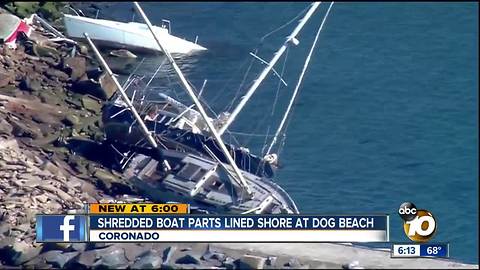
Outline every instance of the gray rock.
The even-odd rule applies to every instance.
[[[71,243],[60,243],[62,242],[57,243],[49,242],[51,243],[47,243],[43,244],[43,247],[42,252],[44,252],[52,250],[59,250],[66,251],[70,249]],[[49,205],[54,204],[53,202],[50,202]]]
[[[44,114],[34,114],[36,115],[32,115],[32,120],[36,122],[37,123],[48,123],[49,121],[49,117]]]
[[[0,235],[7,236],[9,235],[11,231],[11,227],[10,226],[8,223],[1,223],[0,226]]]
[[[41,57],[50,57],[56,60],[59,59],[59,54],[57,50],[53,48],[44,46],[42,46],[35,44],[33,47],[33,52],[36,56]]]
[[[77,251],[85,251],[86,249],[86,245],[87,247],[86,243],[72,243],[71,248],[72,250]]]
[[[101,258],[92,265],[96,268],[125,268],[129,263],[125,256],[124,249],[116,246],[112,246],[107,249],[102,249],[102,251],[97,251],[97,255]]]
[[[29,248],[23,251],[20,255],[16,257],[12,264],[16,266],[23,264],[26,262],[31,260],[37,256],[38,256],[41,251],[41,246],[37,246],[39,247],[35,247]]]
[[[201,259],[204,260],[212,260],[223,261],[225,258],[225,254],[218,252],[213,250],[209,244],[204,254],[202,255]]]
[[[161,265],[160,269],[163,270],[172,270],[176,269],[175,267],[169,264],[165,264],[165,263]]]
[[[363,269],[365,268],[360,266],[358,261],[353,261],[347,264],[343,264],[342,266],[342,269]]]
[[[88,95],[84,95],[81,100],[84,108],[94,113],[98,113],[100,110],[102,106],[102,101],[92,96],[87,94]]]
[[[64,123],[69,126],[75,126],[79,125],[80,121],[78,117],[79,116],[77,116],[73,114],[67,114],[63,120]]]
[[[79,254],[80,253],[75,251],[73,252],[69,252],[63,253],[62,251],[56,250],[51,250],[53,251],[49,251],[42,254],[41,255],[45,260],[45,261],[53,266],[53,267],[62,268],[71,260]]]
[[[86,248],[87,250],[96,249],[96,250],[106,248],[113,245],[114,244],[110,243],[99,242],[97,243],[87,243],[87,248]]]
[[[29,230],[31,229],[30,224],[22,224],[18,225],[11,229],[16,230],[23,232],[31,231]]]
[[[66,81],[69,79],[69,75],[62,71],[55,69],[50,69],[52,68],[45,70],[45,75],[49,78],[53,80],[57,78],[61,81],[65,82]]]
[[[12,133],[13,129],[13,128],[7,121],[2,118],[0,118],[0,135],[4,134],[6,135],[10,135]]]
[[[10,123],[13,128],[12,133],[14,136],[19,137],[28,137],[33,139],[37,139],[41,136],[41,132],[38,128],[32,127],[32,128],[18,121],[13,121],[13,119]]]
[[[105,99],[108,99],[114,94],[117,89],[117,88],[113,80],[107,73],[102,73],[104,74],[100,75],[99,81],[101,88],[102,89],[104,93],[104,97],[101,98]]]
[[[59,168],[51,162],[49,160],[45,160],[39,167],[41,170],[45,170],[53,174],[58,174],[59,170]]]
[[[126,243],[122,245],[122,246],[125,251],[125,255],[127,259],[128,260],[133,262],[138,258],[136,257],[141,257],[148,254],[149,252],[153,252],[152,250],[142,245],[138,244],[128,243]],[[155,251],[155,254],[161,258],[162,256]]]
[[[22,80],[20,84],[20,88],[23,90],[26,90],[32,92],[38,92],[41,90],[42,90],[41,82],[37,79],[33,78],[27,76],[27,77]]]
[[[170,260],[174,253],[177,248],[176,246],[169,246],[163,251],[163,255],[162,259],[165,264],[167,264],[171,261]]]
[[[5,57],[4,60],[5,65],[8,67],[14,67],[15,65],[15,64],[9,57]]]
[[[294,269],[309,269],[309,265],[302,265],[297,258],[293,258],[288,261],[288,262],[283,265],[285,266]]]
[[[14,80],[15,76],[13,74],[2,72],[0,70],[0,88],[6,86],[11,82]]]
[[[97,254],[95,250],[89,250],[87,251],[81,252],[78,256],[72,259],[67,265],[69,268],[76,269],[82,268],[82,269],[91,267],[97,259]]]
[[[15,264],[16,261],[24,263],[28,258],[30,253],[29,252],[31,248],[28,244],[23,241],[19,242],[12,237],[8,237],[0,240],[0,260],[4,260],[8,264],[17,265],[19,264]]]
[[[226,257],[224,261],[222,262],[222,266],[226,268],[227,269],[235,269],[236,267],[236,260],[234,260],[234,259],[230,257]]]
[[[184,256],[179,258],[174,262],[177,264],[192,264],[196,265],[200,264],[200,256],[199,256],[195,254],[188,254]]]
[[[98,169],[94,172],[93,176],[100,180],[100,186],[104,187],[102,188],[111,189],[112,187],[112,183],[117,182],[116,177],[112,174],[102,169]]]
[[[252,255],[244,255],[236,261],[237,266],[242,269],[263,269],[265,264],[266,258],[261,257]]]
[[[159,268],[162,264],[162,258],[157,254],[153,252],[150,251],[145,254],[139,257],[131,267],[131,268],[136,269],[155,269]]]
[[[69,74],[70,74],[72,80],[75,81],[79,80],[86,72],[86,61],[84,57],[67,57],[63,59],[63,69]]]
[[[274,266],[276,262],[277,258],[278,257],[272,256],[268,256],[266,261],[266,265],[270,266]]]

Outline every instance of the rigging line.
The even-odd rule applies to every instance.
[[[261,134],[249,133],[239,132],[235,132],[231,131],[230,133],[241,136],[254,136],[263,137],[267,135],[268,134]],[[272,135],[268,135],[268,136],[273,137],[273,133]]]
[[[289,21],[278,28],[264,35],[260,40],[258,44],[254,50],[254,54],[256,55],[263,42],[267,37],[284,28],[292,23],[302,15],[310,8],[308,6],[305,8],[293,18]],[[246,71],[242,80],[231,102],[225,107],[223,111],[228,111],[232,108],[234,104],[236,99],[237,99],[241,89],[242,89],[253,65],[254,61],[254,59],[252,59],[249,66]],[[226,87],[225,86],[220,93],[224,91]],[[232,76],[229,80],[229,83],[233,78]],[[247,62],[243,63],[241,67],[245,66],[243,65]],[[217,97],[213,99],[215,100],[219,97],[217,95]],[[227,84],[228,86],[228,81]]]
[[[288,117],[294,103],[296,99],[299,89],[308,66],[320,34],[323,28],[325,22],[329,14],[334,2],[331,2],[330,6],[329,6],[325,15],[317,31],[314,41],[306,59],[298,81],[291,99],[283,118],[268,149],[267,154],[269,154],[274,144],[276,143],[278,136],[282,130],[285,123]]]
[[[281,86],[282,86],[281,81],[279,81],[277,85],[277,90],[275,96],[274,101],[272,105],[271,115],[271,119],[273,119],[273,117],[276,107],[278,101],[278,97]],[[267,146],[268,143],[267,142],[270,132],[271,126],[271,122],[270,122],[267,128],[266,134],[264,140],[262,150],[261,149],[262,155],[265,154],[265,150]],[[281,77],[283,77],[285,72],[287,59],[288,59],[289,47],[287,47],[281,73]]]
[[[252,133],[256,133],[260,130],[262,126],[265,126],[265,123],[269,117],[268,113],[264,113],[262,118],[261,121],[258,121],[256,126],[255,127],[251,132]],[[252,138],[246,138],[244,144],[244,145],[248,145],[251,142]]]
[[[308,6],[305,8],[293,18],[291,20],[277,28],[268,33],[261,38],[259,43],[261,44],[267,37],[284,28],[292,23],[306,12],[309,8]]]
[[[277,100],[275,100],[272,106],[272,111],[270,115],[269,116],[266,112],[263,117],[261,121],[257,122],[257,124],[253,130],[252,129],[251,133],[257,133],[261,128],[269,117],[271,118],[273,115],[274,110],[276,106]],[[263,153],[268,143],[267,143],[271,127],[271,123],[269,122],[267,126],[267,130],[266,132],[264,141],[262,145],[263,145],[261,152]],[[287,59],[289,48],[287,47],[283,64],[282,68],[281,77],[283,77],[285,71]],[[279,81],[277,86],[277,90],[276,95],[278,98],[278,94],[281,87],[283,85],[279,79]],[[247,138],[244,143],[245,145],[249,144],[252,140],[252,138]]]
[[[272,109],[271,114],[273,116],[275,111],[276,105],[278,101],[278,96],[280,89],[283,85],[280,79],[277,86],[277,89],[274,101],[272,105]],[[287,59],[288,58],[289,48],[288,46],[285,53],[285,58],[283,64],[282,70],[281,73],[281,77],[283,77],[285,72]]]
[[[145,91],[150,84],[156,76],[157,74],[163,66],[166,61],[166,58],[164,58],[157,69],[156,70],[152,76],[147,83],[142,91]]]
[[[143,57],[139,64],[136,67],[129,75],[126,80],[122,86],[122,87],[127,88],[125,87],[126,85],[126,84],[131,78],[143,63],[145,59],[145,57]]]
[[[223,112],[224,111],[229,111],[233,106],[240,93],[240,92],[244,85],[254,63],[254,59],[251,59],[250,63],[246,71],[245,72],[241,82],[232,100],[227,108],[224,108]],[[259,49],[255,49],[255,53],[257,53]],[[241,66],[245,65],[246,61],[245,63]]]
[[[283,85],[281,80],[280,79],[277,85],[277,90],[275,96],[274,101],[272,104],[271,114],[270,116],[272,121],[276,107],[278,100],[279,93],[282,86]],[[268,138],[270,137],[271,121],[268,125],[264,139],[263,145],[261,151],[262,155],[265,155],[265,151],[267,146],[268,146]],[[289,49],[291,47],[287,47],[285,54],[285,56],[282,67],[280,78],[283,78],[285,73],[286,65],[288,57]]]
[[[213,117],[218,117],[217,113],[215,112],[211,106],[210,107],[207,101],[206,101],[204,97],[200,95],[203,91],[204,86],[203,84],[201,91],[200,89],[200,93],[197,89],[192,83],[188,81],[188,82],[192,88],[195,92],[199,92],[199,95],[198,93],[197,97],[202,104],[203,105],[215,116]],[[206,81],[205,79],[204,83],[204,85]]]
[[[268,143],[267,142],[269,136],[274,136],[269,134],[271,126],[269,125],[267,129],[266,133],[264,137],[264,140],[263,145],[261,150],[262,156],[265,156],[265,151]]]
[[[220,90],[216,92],[215,96],[212,98],[210,103],[215,103],[221,96],[222,98],[222,94],[226,93],[227,88],[228,88],[235,77],[234,75],[231,75],[226,82],[225,82]],[[235,70],[234,74],[236,74],[240,72],[247,64],[248,63],[248,59],[247,59]],[[238,93],[234,94],[237,95],[237,94]],[[228,105],[229,104],[225,105],[228,106]]]
[[[269,36],[280,30],[284,28],[292,23],[302,15],[310,8],[308,6],[305,8],[293,18],[291,20],[270,32],[266,34],[262,37],[254,50],[254,55],[257,55],[259,48],[261,48],[264,40]],[[241,83],[237,90],[237,91],[234,97],[228,107],[227,107],[222,111],[228,111],[233,107],[234,103],[234,102],[238,97],[238,95],[240,91],[243,87],[254,62],[254,59],[252,59],[249,66],[246,71],[243,78]]]
[[[243,97],[232,111],[229,116],[219,130],[219,135],[223,134],[228,127],[234,122],[238,115],[249,101],[270,72],[281,57],[282,55],[290,44],[297,44],[299,43],[296,37],[304,27],[307,22],[312,16],[321,3],[322,2],[313,2],[310,6],[308,11],[298,23],[298,24],[293,30],[283,43],[283,44],[273,55],[269,63],[256,78],[253,83],[248,89]]]

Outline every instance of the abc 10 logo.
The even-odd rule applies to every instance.
[[[427,210],[419,210],[413,203],[409,202],[404,202],[400,207],[398,212],[400,216],[404,221],[403,227],[405,233],[410,240],[417,242],[426,242],[432,238],[435,233],[437,228],[435,219],[431,212]]]

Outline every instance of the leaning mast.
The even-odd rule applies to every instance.
[[[287,38],[282,47],[276,52],[266,68],[262,72],[257,78],[252,86],[248,90],[244,97],[240,101],[236,108],[230,114],[225,123],[218,131],[221,136],[235,119],[240,112],[265,78],[282,55],[286,50],[290,43],[297,45],[299,42],[296,37],[300,31],[313,14],[318,7],[322,2],[314,2],[303,18],[302,18],[297,26],[293,31]]]
[[[202,105],[196,96],[190,85],[179,68],[171,55],[165,48],[162,44],[154,31],[152,26],[149,20],[138,3],[139,2],[134,2],[135,7],[140,14],[147,25],[155,40],[160,49],[162,50],[175,71],[187,93],[190,97],[196,106],[198,110],[221,149],[224,154],[227,158],[229,163],[233,169],[235,173],[239,179],[240,183],[239,183],[247,192],[251,196],[252,192],[248,184],[244,178],[240,170],[237,166],[234,160],[223,142],[221,138],[221,133],[218,133],[214,126],[209,120],[208,116]]]
[[[103,68],[108,74],[110,76],[122,97],[123,100],[126,104],[128,108],[132,113],[137,122],[139,123],[141,131],[143,132],[151,146],[156,149],[159,146],[148,129],[130,100],[125,91],[116,78],[106,62],[90,38],[88,33],[84,33],[84,36],[93,50]]]
[[[326,20],[334,3],[332,1],[319,27],[314,40],[311,47],[306,59],[300,75],[296,85],[294,91],[287,108],[274,136],[270,145],[265,155],[269,155],[278,138],[282,130],[291,111],[294,103],[299,92],[299,89],[309,64],[317,42]]]

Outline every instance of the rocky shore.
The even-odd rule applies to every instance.
[[[112,268],[213,269],[279,269],[337,268],[388,267],[392,265],[389,259],[369,263],[368,254],[354,251],[348,257],[327,255],[306,256],[325,249],[337,248],[335,252],[346,252],[354,247],[339,245],[319,245],[313,248],[300,246],[293,251],[287,249],[296,245],[284,244],[277,245],[249,244],[166,244],[162,243],[142,244],[102,244],[96,243],[56,244],[41,244],[35,242],[35,215],[41,213],[63,213],[82,212],[85,203],[100,202],[147,202],[119,173],[110,169],[97,153],[101,151],[103,136],[100,112],[102,104],[116,90],[110,78],[101,71],[85,46],[77,46],[65,41],[51,41],[49,33],[38,26],[28,38],[19,38],[16,50],[0,45],[0,268]],[[447,262],[433,265],[443,267],[469,267],[465,265]],[[419,261],[415,268],[425,268],[430,264]],[[8,11],[0,9],[0,13]]]
[[[0,268],[61,268],[65,267],[86,268],[132,268],[136,269],[155,268],[208,268],[213,269],[258,268],[309,268],[305,264],[289,256],[279,257],[266,255],[261,257],[243,250],[230,250],[203,244],[43,244],[35,242],[35,215],[39,213],[63,213],[82,212],[85,202],[128,202],[146,201],[117,173],[101,162],[95,162],[103,139],[100,111],[103,102],[111,96],[115,90],[113,83],[98,67],[98,63],[89,55],[87,47],[74,45],[64,41],[54,42],[49,39],[49,33],[38,26],[28,38],[19,38],[16,50],[1,45],[0,50]]]

